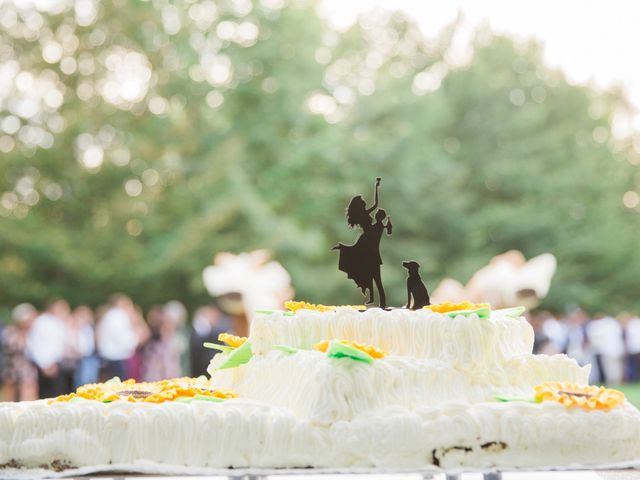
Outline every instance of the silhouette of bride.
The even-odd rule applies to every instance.
[[[347,274],[348,278],[352,279],[361,290],[363,294],[369,293],[367,304],[374,304],[374,293],[373,288],[374,282],[378,291],[380,308],[386,308],[386,298],[381,279],[381,269],[382,261],[380,253],[380,241],[385,228],[389,236],[393,230],[390,218],[384,223],[387,216],[383,209],[379,209],[375,216],[376,221],[374,224],[371,215],[378,208],[379,200],[379,188],[382,180],[378,177],[375,184],[374,203],[372,207],[367,208],[365,200],[359,195],[353,198],[347,207],[346,216],[348,225],[352,228],[360,227],[363,231],[354,245],[347,245],[340,243],[333,247],[333,250],[339,250],[339,269]]]

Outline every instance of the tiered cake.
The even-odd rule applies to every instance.
[[[532,355],[533,332],[526,320],[513,310],[489,312],[487,308],[458,314],[450,312],[370,309],[362,312],[350,307],[331,308],[294,304],[289,312],[266,312],[253,321],[249,338],[223,337],[229,345],[211,361],[211,379],[184,379],[156,384],[137,384],[115,380],[106,385],[89,385],[75,394],[48,401],[0,404],[0,476],[19,468],[51,468],[59,470],[76,466],[98,466],[148,471],[149,465],[227,468],[257,467],[276,468],[314,467],[453,468],[584,466],[629,462],[640,458],[640,413],[615,390],[587,386],[589,369],[562,355]]]
[[[617,391],[587,386],[590,367],[581,367],[566,355],[532,355],[534,331],[518,309],[469,312],[435,312],[428,308],[416,311],[371,309],[362,312],[350,307],[329,308],[293,304],[293,312],[275,312],[262,315],[253,323],[249,339],[254,355],[249,362],[234,368],[223,368],[230,353],[215,356],[209,370],[216,387],[235,391],[242,397],[286,408],[304,425],[314,429],[321,442],[310,466],[420,467],[431,465],[446,467],[511,467],[585,465],[622,462],[640,458],[640,413]],[[345,355],[341,348],[332,356],[329,345],[353,343],[372,354],[370,363]],[[278,466],[292,466],[285,461]]]

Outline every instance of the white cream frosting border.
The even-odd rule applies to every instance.
[[[112,464],[134,464],[139,459],[166,464],[218,468],[336,467],[411,468],[428,468],[434,460],[441,468],[523,468],[547,465],[576,465],[587,466],[640,459],[640,412],[628,403],[609,412],[568,409],[556,403],[535,404],[523,403],[451,403],[439,408],[418,408],[412,411],[400,406],[371,411],[348,421],[339,421],[327,426],[318,426],[295,416],[287,409],[244,400],[230,400],[220,404],[206,402],[153,404],[116,402],[107,405],[91,401],[47,405],[44,401],[0,405],[0,464],[13,460],[32,468],[55,459],[64,460],[76,466]]]
[[[386,311],[377,308],[369,309],[363,312],[348,308],[339,308],[334,312],[323,312],[300,310],[293,315],[281,312],[259,315],[252,323],[249,337],[254,353],[261,354],[267,353],[275,345],[282,344],[310,350],[319,341],[330,339],[342,339],[372,345],[396,355],[420,358],[433,358],[456,364],[475,362],[486,363],[496,363],[513,356],[531,353],[534,339],[533,330],[524,317],[509,317],[494,311],[489,319],[480,319],[475,313],[467,317],[460,315],[454,318],[427,310],[412,311],[405,309]]]
[[[463,400],[472,403],[494,400],[495,395],[533,397],[533,386],[549,380],[583,384],[588,382],[590,367],[581,367],[573,360],[564,355],[547,356],[539,355],[520,355],[490,367],[476,364],[456,367],[442,361],[393,356],[374,361],[371,365],[349,359],[335,359],[317,351],[300,351],[294,354],[272,351],[265,355],[254,357],[249,363],[236,368],[211,371],[214,385],[218,388],[235,391],[242,397],[290,408],[294,414],[318,424],[326,424],[339,420],[347,420],[367,411],[393,405],[414,408],[422,406],[435,406]]]

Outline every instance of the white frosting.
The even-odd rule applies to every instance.
[[[213,381],[217,388],[236,391],[240,396],[290,408],[297,415],[320,425],[340,420],[348,420],[366,411],[387,406],[400,406],[414,408],[421,406],[437,406],[445,403],[463,401],[472,402],[493,401],[496,395],[532,397],[534,386],[545,381],[558,381],[587,384],[590,367],[581,367],[572,359],[565,356],[522,355],[487,369],[484,365],[474,365],[454,367],[448,363],[436,360],[392,356],[377,360],[371,365],[347,359],[333,359],[318,351],[301,351],[292,355],[273,350],[265,356],[256,356],[248,363],[237,368],[212,371]]]
[[[434,464],[447,468],[474,467],[588,466],[640,460],[640,412],[628,403],[608,411],[586,411],[550,402],[538,403],[492,401],[495,395],[531,397],[534,385],[548,380],[587,384],[589,369],[564,356],[532,356],[533,331],[526,320],[493,314],[490,319],[457,317],[453,319],[426,311],[395,310],[390,312],[374,309],[363,313],[346,309],[330,313],[302,311],[293,316],[276,313],[259,317],[252,325],[250,339],[255,355],[250,362],[234,369],[214,370],[227,356],[220,353],[210,366],[216,388],[235,390],[242,397],[220,403],[205,402],[149,404],[119,401],[108,404],[90,401],[48,404],[44,401],[0,404],[0,477],[11,471],[1,465],[16,462],[30,469],[57,461],[77,466],[118,464],[135,473],[143,461],[192,467],[233,468],[357,467],[424,468]],[[334,338],[369,343],[392,353],[370,365],[349,359],[334,359],[311,349],[316,342]],[[277,343],[307,349],[290,355],[271,349]]]
[[[49,405],[43,402],[0,403],[0,465],[13,460],[26,467],[35,467],[57,460],[77,466],[113,464],[129,464],[134,472],[136,462],[142,459],[166,464],[208,467],[370,467],[405,468],[430,466],[434,459],[444,468],[467,466],[478,468],[498,465],[504,468],[542,465],[596,465],[640,458],[640,412],[628,404],[608,412],[568,409],[556,403],[450,403],[443,407],[409,409],[397,406],[368,412],[349,421],[338,421],[324,427],[299,418],[287,409],[245,400],[230,400],[221,404],[208,402],[149,404],[83,402]]]
[[[250,336],[254,353],[267,353],[275,345],[282,344],[311,350],[317,342],[328,339],[339,339],[374,345],[381,349],[397,355],[439,359],[456,365],[473,362],[492,364],[514,356],[532,353],[534,333],[526,319],[509,317],[493,312],[490,319],[480,319],[475,315],[452,318],[426,310],[413,311],[402,309],[387,311],[372,309],[362,312],[348,308],[340,308],[334,312],[322,312],[299,310],[293,315],[277,312],[259,316],[252,322]]]

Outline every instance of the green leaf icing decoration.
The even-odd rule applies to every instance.
[[[219,403],[224,401],[224,399],[202,395],[196,395],[192,397],[188,396],[184,396],[178,397],[173,401],[184,403],[190,403],[194,401],[207,401],[212,402]]]
[[[235,347],[208,342],[204,342],[203,345],[205,348],[219,350],[224,353],[226,353],[230,352],[235,349],[233,348]]]
[[[499,313],[505,316],[516,318],[520,317],[526,310],[527,309],[523,306],[520,306],[516,307],[501,309],[494,311],[497,313]]]
[[[276,310],[262,309],[260,310],[256,310],[255,312],[259,314],[272,314],[278,312],[279,312],[286,316],[290,316],[294,315],[294,312],[281,310]]]
[[[499,401],[502,402],[521,402],[536,403],[540,403],[534,398],[536,397],[516,397],[500,395],[495,395],[494,398]]]
[[[335,340],[330,342],[329,347],[326,352],[329,357],[336,358],[349,358],[353,360],[360,361],[370,364],[374,363],[374,358],[370,355],[349,345],[346,345]]]
[[[301,350],[300,349],[286,345],[273,345],[273,349],[281,351],[290,354],[294,354]]]
[[[194,401],[206,401],[211,402],[220,403],[225,401],[225,399],[203,395],[196,395],[191,399]]]
[[[241,345],[241,346],[224,353],[228,355],[227,357],[221,365],[216,368],[221,369],[234,368],[238,366],[249,362],[253,355],[251,343],[247,341]]]
[[[482,307],[484,308],[469,310],[461,310],[448,312],[444,313],[451,318],[454,318],[460,315],[467,317],[473,314],[477,314],[480,319],[488,319],[491,313],[491,309],[487,307]]]
[[[192,401],[193,397],[187,396],[179,396],[181,397],[177,397],[172,401],[183,403],[189,403]]]

